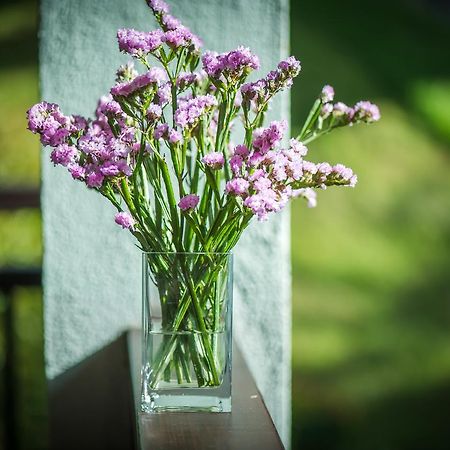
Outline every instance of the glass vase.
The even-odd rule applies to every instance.
[[[231,412],[232,302],[232,255],[228,253],[143,253],[143,324],[142,328],[143,348],[141,406],[144,412],[152,413],[173,411],[178,412]]]

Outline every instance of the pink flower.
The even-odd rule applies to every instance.
[[[234,155],[237,155],[244,159],[247,158],[250,152],[248,148],[244,145],[237,145],[234,150]]]
[[[242,178],[234,178],[227,182],[226,187],[226,191],[227,193],[232,195],[244,197],[244,196],[248,195],[248,191],[250,184],[246,179]]]
[[[56,165],[58,164],[67,167],[70,163],[74,162],[78,154],[76,147],[66,144],[62,144],[57,147],[51,152],[50,157],[51,161]]]
[[[380,112],[378,106],[368,101],[359,101],[354,107],[354,120],[358,121],[359,120],[364,122],[369,123],[377,121],[381,118]]]
[[[85,168],[77,164],[71,164],[68,166],[68,170],[71,175],[72,175],[73,179],[81,180],[84,179],[85,173],[86,173]]]
[[[224,158],[223,154],[219,152],[212,152],[210,153],[205,155],[202,159],[203,163],[212,169],[217,170],[221,169],[223,166],[225,161]]]
[[[99,172],[91,172],[87,177],[86,182],[87,186],[91,188],[99,188],[103,185],[104,175]]]
[[[181,210],[185,212],[189,212],[193,210],[198,204],[200,199],[198,195],[194,194],[188,194],[180,199],[178,205]]]
[[[171,144],[175,144],[182,141],[182,136],[180,132],[174,129],[171,129],[168,134],[168,140]]]
[[[134,226],[136,222],[135,221],[131,214],[127,212],[120,212],[115,215],[115,221],[118,225],[122,226],[123,229],[133,229]]]
[[[335,93],[333,87],[329,85],[325,85],[322,90],[320,98],[321,98],[322,103],[328,103],[333,101]]]

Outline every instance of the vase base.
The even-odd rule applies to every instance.
[[[231,412],[231,397],[221,397],[213,395],[206,395],[203,391],[201,395],[177,393],[170,394],[166,392],[152,392],[142,397],[141,406],[142,411],[148,413],[184,412],[203,412],[224,413]]]

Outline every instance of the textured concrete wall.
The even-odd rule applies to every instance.
[[[44,285],[46,368],[48,380],[54,378],[107,344],[127,328],[140,325],[140,256],[130,236],[113,223],[114,209],[99,195],[72,181],[63,168],[52,168],[46,151],[42,160],[42,198],[44,229]],[[236,250],[235,269],[235,337],[240,344],[271,414],[285,443],[289,442],[290,418],[290,277],[289,254],[289,216],[287,212],[263,224],[253,223]],[[40,69],[42,98],[60,104],[66,113],[92,115],[99,96],[107,92],[114,81],[114,70],[128,59],[118,52],[115,36],[118,27],[132,27],[143,30],[155,28],[153,19],[143,0],[42,0],[41,4]],[[250,46],[261,58],[261,75],[269,71],[288,50],[288,0],[172,0],[172,12],[203,38],[206,48],[224,51],[242,44]],[[275,103],[271,116],[288,118],[288,100],[286,95]]]

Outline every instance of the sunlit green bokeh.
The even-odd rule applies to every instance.
[[[303,70],[293,90],[292,126],[298,132],[297,118],[303,116],[324,83],[335,85],[338,100],[351,104],[360,98],[372,100],[381,106],[382,118],[380,123],[340,130],[310,145],[309,158],[314,161],[341,162],[353,168],[360,178],[356,189],[344,188],[319,192],[317,209],[309,210],[297,202],[292,210],[293,312],[293,448],[310,449],[444,449],[450,437],[445,421],[446,402],[450,396],[449,292],[447,274],[450,260],[449,169],[450,104],[449,61],[442,58],[443,44],[449,37],[442,19],[412,3],[379,1],[376,5],[353,1],[343,2],[292,2],[291,50],[303,63]]]

